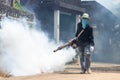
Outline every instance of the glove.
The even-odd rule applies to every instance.
[[[91,45],[90,48],[90,52],[93,52],[94,50],[94,46]]]

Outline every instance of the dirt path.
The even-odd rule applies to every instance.
[[[5,78],[1,77],[0,80],[120,80],[120,65],[112,64],[101,64],[96,63],[92,64],[92,72],[93,70],[92,74],[80,74],[80,70],[79,65],[74,64],[70,65],[66,65],[65,67],[65,71],[64,72],[60,72],[54,73],[45,74],[30,76],[14,77]]]

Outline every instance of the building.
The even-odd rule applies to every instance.
[[[76,24],[81,20],[79,18],[81,13],[85,12],[84,8],[81,8],[81,0],[42,0],[38,1],[32,0],[27,2],[27,5],[32,4],[34,7],[33,1],[36,5],[37,4],[36,8],[34,9],[36,14],[37,14],[37,17],[41,22],[42,29],[49,33],[50,37],[53,37],[57,43],[58,42],[60,41],[58,40],[62,40],[67,41],[72,38],[74,37],[75,28]],[[47,31],[45,30],[48,29]],[[67,31],[68,33],[65,32]],[[63,35],[65,36],[62,36]]]
[[[113,55],[114,52],[116,54],[114,55],[119,55],[119,51],[116,52],[116,50],[119,50],[119,45],[120,41],[119,40],[119,36],[116,36],[117,33],[119,33],[119,27],[117,27],[117,30],[115,27],[117,23],[115,22],[118,20],[116,16],[110,11],[96,1],[90,1],[72,0],[34,0],[28,0],[28,2],[26,2],[26,6],[32,6],[33,10],[34,9],[36,16],[36,17],[39,21],[41,26],[40,29],[41,29],[49,35],[50,39],[54,39],[57,41],[55,42],[63,41],[65,42],[73,38],[76,30],[76,25],[80,20],[79,18],[82,13],[86,12],[90,14],[91,20],[90,25],[92,26],[96,26],[96,28],[94,29],[96,33],[95,36],[95,40],[96,49],[95,53],[98,55],[94,54],[95,56],[93,59],[96,61],[110,62],[115,62],[119,63],[117,58],[115,59]],[[39,30],[39,27],[38,28]],[[113,59],[115,60],[112,60]]]

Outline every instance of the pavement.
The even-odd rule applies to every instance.
[[[120,80],[120,64],[116,64],[102,63],[92,63],[91,67],[92,71],[92,73],[90,74],[80,74],[80,68],[78,64],[69,64],[65,65],[65,70],[63,72],[47,73],[38,74],[30,76],[18,76],[14,77],[16,76],[8,77],[2,76],[1,75],[0,80]]]

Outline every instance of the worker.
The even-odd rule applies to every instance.
[[[81,23],[80,21],[77,25],[77,30],[75,35],[77,43],[78,49],[79,54],[80,52],[80,60],[81,70],[81,74],[90,73],[91,73],[90,64],[91,66],[91,61],[90,57],[92,52],[94,49],[94,40],[93,33],[93,29],[94,28],[90,27],[89,22],[90,18],[88,13],[84,13],[81,18]],[[80,36],[78,37],[76,36],[78,36],[80,32],[82,32]]]

